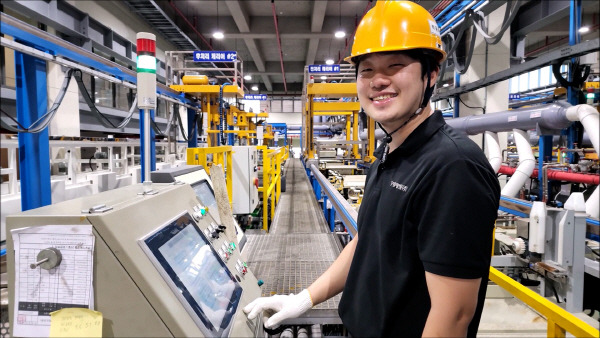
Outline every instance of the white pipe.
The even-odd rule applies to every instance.
[[[539,254],[543,254],[545,250],[546,222],[546,203],[539,201],[534,201],[530,212],[529,233],[529,251],[534,252]]]
[[[486,131],[484,134],[485,143],[488,151],[488,159],[492,167],[497,174],[502,163],[502,159],[499,141],[497,133],[490,132]]]
[[[589,105],[583,104],[581,105],[574,106],[567,108],[566,115],[570,121],[580,121],[588,135],[593,146],[597,154],[600,154],[600,115],[596,109]],[[592,217],[597,219],[600,218],[600,206],[599,189],[597,186],[596,189],[588,199],[586,203],[586,213]]]
[[[596,219],[600,219],[600,211],[599,207],[600,201],[600,190],[597,186],[593,193],[589,196],[587,201],[586,202],[586,213],[590,216]]]
[[[519,158],[519,164],[515,172],[502,190],[500,194],[511,197],[516,197],[520,190],[533,172],[535,165],[535,159],[530,145],[528,139],[527,133],[522,130],[514,129],[513,132]]]

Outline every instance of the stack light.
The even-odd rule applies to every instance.
[[[141,32],[136,34],[137,42],[137,84],[138,106],[141,109],[156,109],[156,38],[154,34],[143,32]]]

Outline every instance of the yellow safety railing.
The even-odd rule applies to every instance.
[[[215,146],[217,147],[194,148],[187,148],[187,164],[194,165],[202,165],[209,175],[210,173],[210,168],[213,164],[222,165],[225,174],[229,203],[232,204],[232,171],[231,167],[232,161],[232,146]],[[208,155],[213,154],[212,161],[208,161]]]
[[[265,146],[257,146],[258,150],[262,152],[263,166],[263,184],[260,190],[262,193],[262,200],[263,204],[262,208],[263,216],[263,229],[268,232],[268,216],[273,219],[275,212],[275,206],[279,201],[281,193],[281,165],[289,156],[288,148],[282,147],[275,149],[269,149]],[[268,206],[268,200],[272,196],[270,208]]]
[[[586,323],[572,314],[509,277],[493,267],[490,267],[490,272],[489,279],[519,299],[539,313],[547,319],[547,337],[565,337],[567,331],[576,337],[600,337],[600,331]]]

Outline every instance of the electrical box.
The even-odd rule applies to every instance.
[[[64,308],[83,307],[102,312],[102,337],[251,337],[264,336],[261,319],[250,321],[242,310],[244,306],[262,294],[257,280],[249,269],[233,238],[228,238],[222,225],[208,213],[200,195],[212,194],[210,189],[195,189],[187,184],[145,184],[129,186],[12,215],[7,218],[7,250],[10,317],[12,336],[48,336],[50,312]],[[69,245],[69,236],[77,236],[75,245]],[[93,239],[79,242],[83,235]],[[74,295],[83,295],[78,301]]]
[[[259,182],[258,177],[258,169],[257,150],[256,146],[233,146],[232,163],[232,192],[233,214],[248,214],[252,213],[258,204],[258,186]]]

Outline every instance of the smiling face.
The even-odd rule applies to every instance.
[[[427,81],[422,78],[421,62],[401,53],[373,53],[361,60],[358,66],[357,89],[358,95],[361,105],[369,116],[384,126],[388,131],[397,128],[413,114],[420,107]],[[431,84],[435,83],[436,73],[432,72]]]

